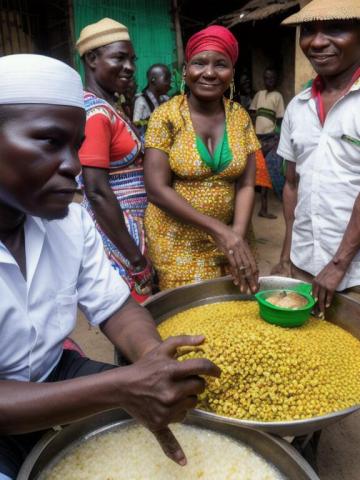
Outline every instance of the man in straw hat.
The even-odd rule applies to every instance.
[[[295,276],[313,282],[313,295],[319,300],[319,308],[322,313],[330,306],[334,292],[360,285],[360,57],[360,2],[356,0],[313,0],[298,13],[287,18],[283,24],[300,26],[300,46],[318,75],[310,87],[305,89],[292,100],[285,113],[278,153],[287,160],[286,184],[284,190],[284,212],[286,223],[286,233],[280,262],[271,273],[291,273]]]
[[[11,55],[0,59],[0,356],[0,479],[14,479],[27,454],[45,429],[103,411],[121,407],[151,430],[168,456],[183,466],[186,462],[183,451],[167,427],[168,423],[181,420],[188,409],[195,407],[197,394],[204,390],[205,382],[198,375],[219,375],[219,369],[206,359],[178,362],[174,357],[178,346],[197,345],[203,341],[203,337],[174,337],[162,343],[150,314],[129,296],[129,289],[111,267],[104,253],[101,240],[87,212],[77,204],[70,204],[76,189],[75,178],[80,168],[78,152],[84,136],[85,116],[81,79],[73,69],[59,61],[39,55]],[[121,368],[89,360],[76,352],[63,350],[63,341],[75,326],[77,305],[82,309],[92,325],[97,325],[113,344],[123,352],[133,365]]]

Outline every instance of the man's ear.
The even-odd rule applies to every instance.
[[[95,70],[98,57],[98,56],[96,52],[92,50],[90,50],[84,54],[84,61],[87,67],[88,66],[90,69]]]

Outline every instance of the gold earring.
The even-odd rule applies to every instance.
[[[230,102],[234,102],[233,101],[235,91],[235,87],[234,78],[233,78],[230,85]]]

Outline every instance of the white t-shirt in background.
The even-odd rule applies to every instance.
[[[251,103],[250,110],[255,111],[261,108],[273,111],[275,115],[276,119],[280,119],[284,117],[285,110],[283,97],[280,92],[276,91],[269,92],[266,90],[262,90],[257,92],[254,98]],[[273,121],[263,116],[257,116],[255,125],[256,135],[264,134],[273,133],[275,129],[277,120]]]

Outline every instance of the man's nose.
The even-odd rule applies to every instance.
[[[80,173],[81,166],[77,149],[68,148],[63,152],[59,169],[61,173],[68,176],[75,177]]]
[[[124,62],[123,66],[124,70],[128,72],[133,74],[135,71],[135,62],[133,60],[129,59],[128,59]]]
[[[329,45],[329,41],[326,35],[322,32],[317,32],[313,37],[311,41],[311,48],[318,50],[322,49],[328,46]]]

